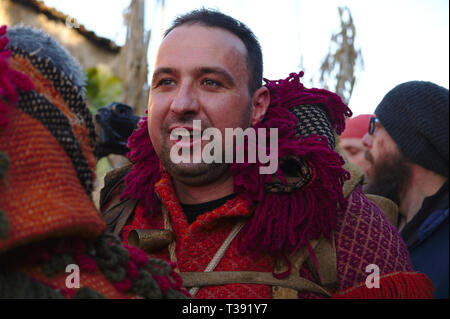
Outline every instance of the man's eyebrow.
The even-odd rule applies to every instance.
[[[224,69],[220,67],[202,67],[198,69],[198,72],[201,74],[217,74],[223,77],[225,81],[228,85],[232,86],[236,85],[235,81],[231,74],[227,71]]]
[[[154,82],[157,77],[161,74],[173,74],[174,72],[175,71],[171,68],[165,67],[160,67],[155,70],[152,77],[152,83]]]

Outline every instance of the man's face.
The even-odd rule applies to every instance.
[[[173,178],[186,184],[193,185],[203,185],[215,180],[229,173],[227,164],[186,163],[174,164],[170,157],[170,150],[178,142],[170,138],[171,132],[176,128],[184,128],[192,132],[193,126],[193,120],[201,120],[201,131],[211,127],[219,129],[222,134],[222,142],[224,146],[225,128],[246,128],[250,126],[251,120],[250,110],[251,100],[248,89],[247,52],[246,47],[240,39],[226,30],[198,25],[186,25],[178,27],[171,31],[163,41],[158,52],[151,86],[148,109],[148,130],[154,147],[165,168]],[[201,141],[202,150],[210,141]],[[191,158],[193,147],[193,141],[191,137]]]
[[[348,160],[352,163],[360,167],[363,172],[367,175],[370,169],[371,164],[365,157],[365,153],[367,149],[364,145],[361,138],[341,138],[339,143],[340,147],[345,154]]]
[[[365,154],[366,159],[371,163],[371,167],[368,172],[369,182],[366,191],[368,193],[384,196],[392,200],[399,206],[402,195],[410,180],[411,174],[411,168],[410,161],[402,153],[395,142],[381,124],[377,123],[373,135],[367,133],[363,138],[363,144],[368,149]]]

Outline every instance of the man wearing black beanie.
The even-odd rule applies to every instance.
[[[394,201],[399,207],[400,217],[398,226],[402,236],[408,247],[415,270],[425,273],[436,286],[435,298],[449,298],[449,187],[448,183],[449,163],[449,90],[430,82],[412,81],[398,85],[387,94],[375,110],[375,117],[371,118],[369,132],[363,137],[363,143],[368,149],[365,156],[372,164],[366,192],[387,197]]]

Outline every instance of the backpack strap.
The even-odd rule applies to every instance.
[[[289,299],[293,298],[298,299],[298,292],[311,292],[321,294],[328,297],[331,297],[330,289],[336,287],[337,283],[336,256],[334,246],[327,240],[323,237],[318,239],[311,241],[311,245],[314,250],[315,256],[319,265],[319,269],[320,285],[314,282],[306,279],[299,276],[299,270],[306,261],[310,259],[310,255],[303,250],[298,252],[289,258],[291,265],[291,272],[286,278],[280,279],[275,278],[272,273],[268,272],[240,271],[184,272],[180,273],[185,288],[197,287],[214,286],[238,283],[243,284],[262,284],[272,286],[272,297],[275,299]],[[276,262],[276,271],[286,271],[288,268],[287,262],[281,259]]]
[[[273,277],[272,273],[266,272],[240,271],[219,271],[215,272],[184,272],[180,273],[182,278],[184,287],[196,287],[213,286],[237,283],[246,284],[262,284],[274,286],[292,290],[296,292],[305,291],[318,293],[326,296],[331,297],[330,293],[325,289],[319,285],[313,282],[293,274],[283,279],[277,279]]]

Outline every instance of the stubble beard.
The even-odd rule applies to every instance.
[[[225,163],[225,156],[226,148],[224,139],[222,139],[222,154],[223,154],[221,163],[214,162],[212,163],[204,163],[203,158],[201,163],[183,163],[175,164],[171,159],[170,153],[171,147],[169,146],[168,139],[164,138],[162,142],[161,150],[159,157],[165,169],[172,178],[186,185],[193,186],[202,186],[225,180],[231,176],[230,163]],[[250,126],[250,104],[242,118],[241,127],[244,129]],[[193,119],[188,116],[181,119],[176,123],[187,123],[192,124]],[[167,136],[168,132],[167,126],[162,125],[161,132],[162,136]],[[204,125],[202,121],[202,131],[209,127]]]
[[[205,162],[197,163],[183,163],[175,164],[170,158],[170,149],[166,143],[164,143],[162,148],[161,157],[160,157],[165,170],[176,180],[184,184],[192,186],[199,186],[206,185],[218,180],[224,179],[231,174],[230,173],[229,164],[225,163],[203,163]]]

